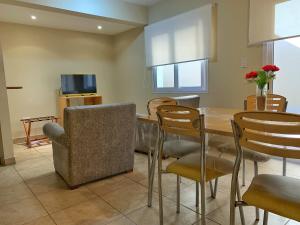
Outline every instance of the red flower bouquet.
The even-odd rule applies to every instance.
[[[257,106],[257,110],[265,110],[266,104],[266,96],[267,92],[266,88],[268,83],[272,80],[274,80],[276,76],[275,72],[279,71],[280,70],[278,66],[272,65],[266,65],[262,67],[262,70],[258,71],[253,71],[245,75],[245,79],[250,82],[255,82],[257,85],[257,102],[256,100]]]
[[[275,79],[276,75],[275,72],[279,71],[280,70],[279,67],[278,67],[274,65],[266,65],[262,67],[262,70],[258,71],[253,71],[249,73],[246,74],[245,77],[248,81],[252,82],[256,82],[257,86],[262,91],[271,80]]]

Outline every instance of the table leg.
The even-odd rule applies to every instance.
[[[157,160],[159,148],[159,127],[157,126],[158,131],[157,134],[157,138],[154,151],[151,162],[150,174],[148,175],[150,176],[148,180],[148,207],[150,207],[152,206],[152,202],[153,186],[155,171],[156,160]]]

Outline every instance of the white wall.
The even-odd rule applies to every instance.
[[[151,98],[151,77],[148,71],[145,66],[145,57],[144,38],[144,34],[143,29],[138,28],[119,35],[114,38],[115,61],[116,75],[116,84],[118,92],[118,101],[122,102],[131,101],[137,103],[137,111],[142,113],[146,112],[147,99]]]
[[[261,46],[257,47],[248,47],[248,14],[249,4],[248,0],[215,0],[218,5],[217,32],[217,60],[209,63],[209,90],[208,94],[201,94],[201,104],[206,106],[235,107],[242,108],[244,99],[247,95],[255,93],[255,85],[247,83],[244,79],[244,74],[250,70],[260,68],[262,63],[262,51]],[[122,45],[122,48],[118,51],[117,60],[117,73],[119,89],[124,93],[120,96],[120,100],[125,101],[134,99],[138,106],[137,108],[139,112],[146,112],[145,106],[148,100],[156,95],[152,94],[152,86],[151,71],[145,69],[144,55],[144,46],[143,31],[137,32],[130,31],[120,35],[115,39],[116,45]],[[163,0],[149,9],[149,21],[152,23],[201,6],[210,2],[209,0],[191,0],[187,1],[177,0]],[[248,59],[249,68],[245,69],[240,69],[241,58],[244,57]]]
[[[84,33],[41,28],[3,23],[0,23],[0,41],[2,45],[6,72],[6,82],[8,86],[23,86],[23,90],[8,90],[8,96],[13,138],[24,137],[24,132],[20,119],[24,117],[30,117],[52,115],[57,115],[57,91],[60,87],[60,75],[71,73],[89,73],[97,75],[98,93],[103,95],[104,104],[116,101],[116,92],[114,84],[114,69],[113,42],[111,36],[88,34]],[[34,124],[34,128],[40,128],[41,124]],[[39,134],[41,129],[33,129],[33,131],[38,130]]]
[[[0,109],[0,161],[1,165],[9,163],[8,164],[14,163],[14,155],[12,141],[10,122],[10,117],[9,112],[7,95],[6,88],[5,70],[3,60],[1,44],[0,46],[0,104],[1,102]]]

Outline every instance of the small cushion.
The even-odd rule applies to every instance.
[[[188,154],[195,152],[200,151],[201,147],[201,144],[196,142],[191,141],[182,139],[176,139],[174,140],[168,140],[164,142],[163,151],[163,155],[166,157],[180,158]]]
[[[263,174],[255,177],[252,182],[250,186],[246,192],[243,196],[243,201],[245,201],[248,205],[255,206],[275,214],[295,220],[300,221],[300,180],[295,178],[286,177],[277,175],[271,175]]]
[[[233,138],[225,137],[214,136],[213,138],[210,138],[208,143],[210,147],[216,148],[219,152],[232,154],[236,154],[236,149],[235,144],[233,140]],[[244,158],[253,161],[260,162],[266,162],[272,158],[268,155],[250,150],[245,148],[243,148],[244,156]]]
[[[178,160],[175,161],[168,165],[166,169],[167,172],[177,174],[183,177],[184,177],[200,182],[200,152],[196,153],[193,153],[183,157]],[[206,157],[206,181],[209,181],[222,176],[229,174],[231,174],[233,170],[234,163],[228,160],[221,158],[208,155]]]

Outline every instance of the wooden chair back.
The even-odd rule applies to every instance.
[[[177,101],[174,99],[166,97],[159,97],[150,100],[147,105],[148,114],[151,116],[156,116],[158,106],[165,105],[177,105]]]
[[[240,147],[244,147],[254,151],[270,155],[287,158],[293,158],[300,159],[300,115],[284,113],[270,112],[242,112],[234,115],[233,127],[236,140]]]
[[[157,112],[160,128],[162,130],[167,133],[169,133],[181,136],[187,136],[192,137],[199,138],[204,130],[204,115],[200,115],[199,111],[196,109],[182,106],[174,105],[162,105],[157,108]]]
[[[266,109],[267,107],[267,111],[280,112],[286,112],[287,105],[287,101],[286,98],[280,95],[272,94],[268,94],[267,96],[266,105],[267,103]],[[247,111],[255,111],[256,109],[256,95],[251,95],[247,97],[247,98],[244,102],[244,109]]]

